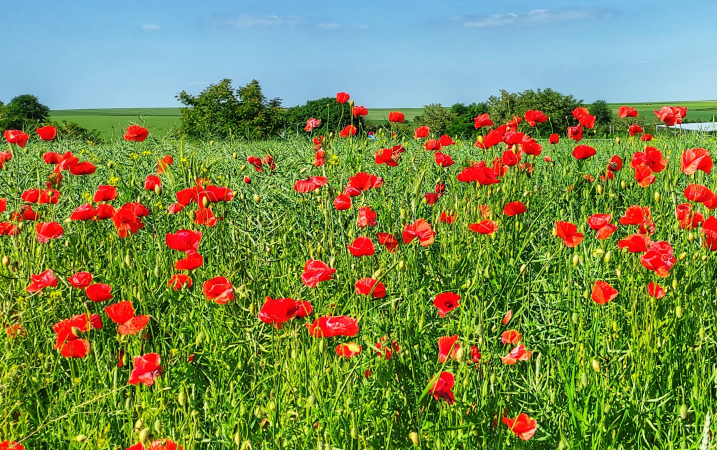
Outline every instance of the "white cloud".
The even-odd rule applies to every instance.
[[[510,26],[534,24],[540,24],[572,21],[584,19],[591,16],[592,12],[586,9],[558,10],[541,9],[519,14],[514,13],[486,16],[481,16],[469,18],[461,18],[464,26],[470,28],[489,28],[505,26]]]
[[[298,21],[297,17],[284,18],[274,15],[263,16],[243,14],[236,19],[230,20],[230,23],[234,26],[238,28],[260,27],[288,25],[295,25]]]
[[[318,27],[324,30],[335,30],[340,28],[340,25],[337,23],[322,23],[318,25]]]
[[[144,31],[156,31],[160,29],[161,28],[160,25],[154,24],[144,24],[143,23],[142,28]]]

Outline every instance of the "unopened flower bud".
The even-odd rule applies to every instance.
[[[409,438],[411,442],[414,446],[419,446],[419,439],[418,434],[414,431],[413,431],[409,433]]]

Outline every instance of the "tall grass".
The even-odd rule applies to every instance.
[[[572,158],[573,141],[543,146],[552,163],[536,158],[532,175],[512,169],[498,184],[485,188],[458,182],[455,175],[468,160],[492,160],[500,150],[479,150],[466,141],[446,150],[458,163],[447,170],[437,167],[430,152],[411,139],[398,167],[375,166],[374,151],[397,143],[380,135],[377,141],[335,140],[323,168],[313,167],[314,153],[309,139],[250,143],[158,141],[85,146],[62,142],[11,148],[13,158],[0,173],[0,197],[8,197],[8,211],[20,209],[20,192],[43,186],[51,170],[40,158],[45,151],[71,152],[98,165],[95,175],[64,177],[59,204],[33,206],[45,222],[58,221],[65,227],[65,237],[39,245],[32,223],[24,223],[20,235],[0,238],[0,254],[9,256],[10,265],[0,268],[2,323],[23,325],[24,335],[0,337],[0,438],[21,441],[27,448],[124,449],[144,438],[171,438],[187,448],[409,448],[415,444],[421,448],[715,448],[709,431],[717,403],[717,354],[715,345],[717,270],[714,257],[701,247],[699,231],[680,230],[674,211],[688,182],[699,182],[717,191],[714,176],[680,174],[680,155],[685,148],[716,148],[711,138],[700,135],[661,137],[650,143],[671,158],[668,167],[648,189],[637,186],[628,165],[607,183],[598,179],[614,153],[626,160],[646,146],[638,140],[586,142],[599,152],[583,165]],[[638,255],[618,251],[617,241],[637,230],[623,226],[607,241],[598,241],[585,220],[593,213],[613,214],[613,224],[632,205],[648,206],[657,225],[653,240],[670,241],[680,259],[665,280],[641,267]],[[111,221],[66,223],[65,219],[102,184],[115,184],[120,194],[114,206],[137,200],[152,210],[143,229],[126,239],[118,238]],[[171,216],[167,212],[176,191],[196,184],[200,177],[235,190],[235,200],[213,207],[220,220],[213,228],[193,224],[193,207]],[[92,352],[84,359],[65,359],[54,348],[52,324],[88,310],[102,315],[104,328],[87,333]],[[202,231],[203,266],[192,273],[194,287],[176,292],[166,287],[181,254],[166,247],[164,235],[182,228]],[[315,312],[306,319],[294,319],[277,329],[258,320],[257,314],[266,296],[310,300]],[[376,241],[376,231],[400,235],[405,225],[421,217],[429,221],[438,235],[427,249],[414,242],[390,254]],[[119,300],[131,300],[138,313],[152,316],[146,335],[120,337],[103,308]],[[303,324],[323,315],[349,315],[359,320],[360,332],[355,338],[311,338]],[[335,211],[332,201],[359,170],[384,177],[385,185],[354,198],[351,210]],[[95,305],[65,280],[76,271],[88,271],[113,288],[114,300]],[[133,356],[159,352],[164,370],[153,387],[128,385]],[[235,285],[235,300],[223,306],[207,301],[200,291],[203,281],[225,275]],[[334,279],[309,290],[300,280],[305,261],[317,258],[338,269]],[[518,329],[533,358],[509,367],[500,360],[512,347],[501,345],[501,331]],[[455,374],[455,405],[424,395],[431,379],[443,370]],[[538,421],[534,439],[521,442],[499,419],[523,412]],[[586,238],[572,250],[551,234],[556,220],[573,221]],[[457,334],[465,354],[461,361],[438,362],[437,338]],[[144,177],[157,172],[157,161],[166,154],[174,155],[175,163],[162,177],[162,195],[142,189]],[[374,275],[386,285],[387,297],[373,300],[354,293],[354,281]],[[493,238],[470,232],[467,225],[481,220],[478,205],[488,205],[500,226]],[[31,276],[52,268],[61,283],[39,295],[24,292]],[[445,318],[439,317],[431,299],[445,290],[460,294],[462,304]],[[589,299],[594,281],[603,279],[619,290],[618,298],[601,307]],[[292,188],[296,179],[325,174],[329,184],[315,193],[298,194]],[[377,255],[355,259],[346,248],[358,235],[373,238]],[[366,205],[378,212],[378,227],[361,229],[356,225],[358,207]],[[258,173],[245,162],[248,155],[275,157],[277,170]],[[333,347],[354,340],[364,351],[350,360],[337,357]],[[371,347],[395,340],[401,348],[390,361],[378,357]],[[518,199],[528,205],[525,215],[503,217],[503,205]],[[422,199],[439,182],[447,184],[447,193],[432,207]],[[646,285],[653,280],[669,290],[663,300],[649,298]],[[459,218],[452,225],[438,222],[439,215],[453,209]],[[470,361],[470,345],[478,346],[483,356],[478,366]],[[506,326],[500,321],[510,309],[513,318]],[[123,367],[117,367],[119,350],[124,350]]]

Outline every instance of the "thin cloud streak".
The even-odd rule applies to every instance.
[[[586,19],[592,16],[593,12],[587,9],[559,10],[541,9],[539,10],[533,10],[527,13],[511,13],[487,16],[481,16],[469,18],[461,18],[463,25],[467,28],[490,28],[508,26],[513,26],[567,22]]]

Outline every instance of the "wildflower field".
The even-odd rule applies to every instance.
[[[348,126],[340,135],[317,136],[307,122],[305,138],[254,142],[191,142],[153,138],[150,130],[131,125],[122,140],[96,146],[56,139],[50,129],[6,132],[0,159],[0,318],[4,331],[0,339],[0,449],[357,449],[420,448],[431,449],[570,448],[713,449],[717,392],[716,302],[717,294],[717,183],[711,171],[715,145],[710,135],[669,133],[646,137],[636,128],[621,139],[587,140],[594,121],[587,111],[578,111],[567,137],[541,135],[530,127],[549,119],[535,110],[506,124],[493,124],[488,116],[476,118],[476,140],[433,135],[426,127],[395,136],[390,126],[370,137]],[[663,123],[678,123],[686,111],[668,107],[656,111]],[[635,113],[626,108],[620,114],[628,121]],[[403,121],[401,113],[390,113],[391,122]]]

